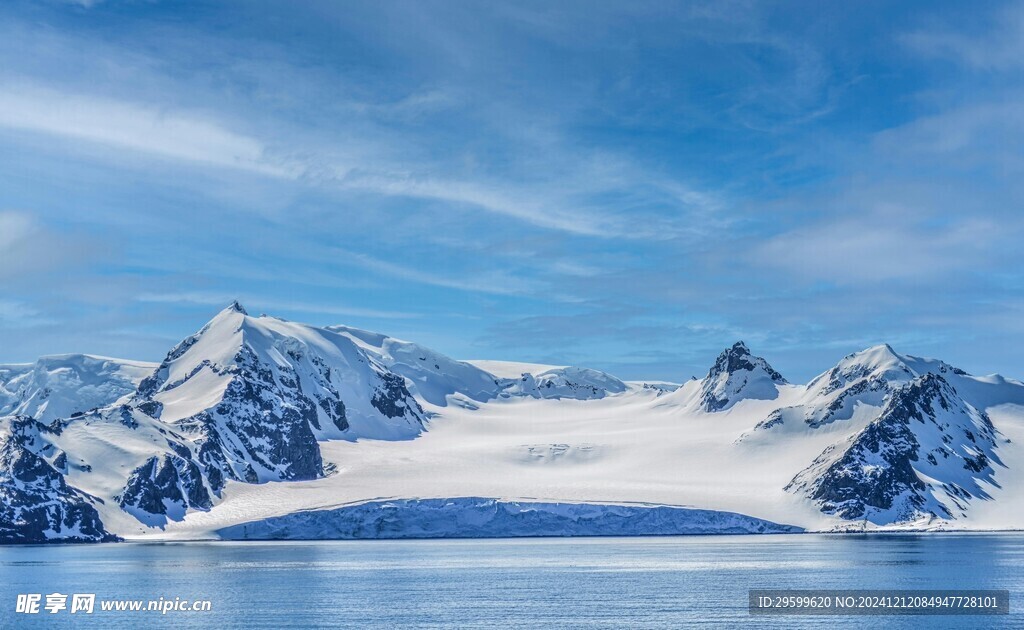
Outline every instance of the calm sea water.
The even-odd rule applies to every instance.
[[[835,627],[868,628],[1024,627],[1024,534],[929,535],[860,535],[729,536],[645,538],[236,543],[122,544],[88,546],[0,547],[0,627],[272,627],[507,627],[737,627]],[[1012,615],[1000,617],[749,617],[746,591],[751,588],[1010,589]],[[89,616],[62,611],[55,614],[19,615],[14,612],[17,593],[94,593],[100,598],[211,600],[211,612],[99,612]]]

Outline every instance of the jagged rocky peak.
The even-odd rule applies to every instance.
[[[271,317],[251,317],[236,301],[216,315],[207,325],[174,348],[151,377],[142,382],[132,404],[158,420],[176,424],[199,444],[198,457],[207,476],[250,482],[311,479],[325,474],[317,440],[355,437],[412,438],[421,431],[424,414],[399,375],[392,373],[343,334]]]
[[[749,371],[762,370],[778,383],[786,383],[785,379],[767,363],[765,359],[752,355],[746,344],[742,341],[737,341],[732,347],[722,352],[709,372],[709,377],[725,372],[732,373],[742,371]]]
[[[699,406],[708,412],[721,411],[729,408],[741,400],[749,398],[765,400],[772,400],[778,397],[778,386],[788,383],[765,359],[752,354],[744,342],[739,341],[731,347],[722,352],[701,383],[699,398]]]
[[[787,486],[787,490],[804,493],[817,503],[822,511],[850,520],[861,519],[879,524],[950,519],[965,516],[971,500],[990,498],[985,488],[995,485],[993,464],[998,464],[996,431],[987,415],[963,400],[942,375],[930,373],[915,378],[893,390],[879,416],[845,442],[828,448]]]

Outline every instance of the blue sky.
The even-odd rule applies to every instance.
[[[941,357],[972,372],[1024,376],[1024,106],[1024,5],[996,3],[634,2],[151,2],[53,1],[0,4],[0,361],[28,361],[45,353],[86,352],[155,360],[235,297],[251,310],[317,324],[346,323],[418,341],[453,356],[583,364],[632,378],[681,380],[704,372],[720,349],[741,338],[792,380],[805,380],[849,352],[886,341],[902,352]]]

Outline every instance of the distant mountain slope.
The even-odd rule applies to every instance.
[[[549,369],[538,374],[524,373],[517,379],[506,379],[502,381],[505,393],[511,396],[529,396],[535,398],[547,398],[551,399],[566,398],[582,400],[599,399],[609,395],[625,392],[628,386],[617,378],[606,373],[588,368],[565,367]]]
[[[411,390],[431,404],[445,407],[449,395],[460,394],[474,401],[481,402],[493,399],[503,390],[503,386],[494,375],[468,362],[458,361],[414,343],[400,340],[380,334],[344,326],[328,326],[327,330],[340,334],[351,340],[389,370],[406,378]]]
[[[626,383],[608,373],[588,368],[569,366],[556,366],[515,362],[475,360],[466,362],[494,374],[501,389],[501,396],[525,396],[534,398],[592,400],[624,392],[629,388]]]
[[[79,354],[69,354],[42,357],[32,364],[0,365],[0,415],[24,415],[46,422],[79,412],[107,405],[134,391],[141,380],[153,372],[157,364]]]

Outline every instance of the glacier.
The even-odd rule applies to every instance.
[[[548,537],[798,533],[803,529],[733,513],[671,506],[590,504],[512,501],[475,497],[437,499],[411,499],[376,501],[331,509],[307,511],[227,527],[216,532],[222,540],[285,540]]]

